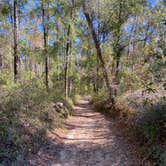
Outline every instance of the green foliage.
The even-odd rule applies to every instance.
[[[9,15],[10,9],[8,5],[4,4],[0,4],[0,14],[4,15],[5,16]]]
[[[166,130],[166,105],[165,98],[163,95],[166,91],[162,88],[162,84],[157,86],[155,86],[151,83],[147,81],[141,86],[144,88],[143,95],[141,90],[131,93],[124,94],[119,97],[117,97],[116,104],[117,115],[127,128],[128,133],[132,135],[143,147],[145,151],[146,158],[151,158],[158,165],[165,165],[165,154],[166,148],[165,144]]]
[[[150,97],[157,93],[156,89],[152,86],[158,83],[165,83],[166,63],[165,20],[166,10],[164,2],[160,1],[153,7],[148,5],[148,1],[144,0],[114,0],[82,1],[74,2],[73,6],[71,1],[62,0],[52,1],[43,1],[44,6],[47,8],[44,13],[49,15],[43,19],[45,22],[48,17],[48,22],[43,24],[48,26],[48,36],[49,40],[45,47],[47,51],[44,51],[43,29],[41,28],[42,18],[41,2],[30,0],[18,0],[18,22],[22,23],[18,29],[18,52],[19,60],[17,65],[19,76],[16,83],[13,82],[13,54],[15,46],[13,47],[13,10],[13,3],[10,1],[0,1],[0,104],[0,148],[0,162],[7,162],[10,160],[23,160],[28,152],[36,152],[44,140],[39,138],[45,138],[47,132],[55,126],[60,127],[63,123],[63,118],[71,114],[73,109],[73,102],[77,103],[81,96],[75,94],[88,95],[92,93],[92,101],[97,111],[113,113],[110,109],[108,93],[104,81],[104,75],[108,72],[108,79],[113,87],[117,89],[117,95],[123,94],[128,91],[134,91],[141,88],[142,96],[129,100],[127,104],[125,102],[116,100],[117,114],[134,128],[136,135],[141,136],[140,140],[147,144],[153,144],[164,138],[165,134],[165,106],[160,102],[154,105],[154,101]],[[101,53],[100,57],[96,57],[96,50],[92,39],[90,33],[87,28],[87,24],[84,18],[81,8],[82,2],[88,3],[86,12],[88,12],[92,23],[92,28],[96,34],[97,47],[101,48]],[[54,108],[55,102],[62,102],[66,108],[62,112],[57,113]],[[162,163],[165,153],[158,150],[154,150],[154,158],[162,160],[158,163]],[[47,66],[48,68],[48,80],[50,88],[48,92],[44,86]],[[69,98],[64,98],[65,94],[65,77],[67,80],[69,95],[74,101]],[[135,108],[141,108],[141,113],[135,111]],[[48,64],[45,61],[47,56]]]
[[[160,141],[166,137],[165,127],[166,117],[166,106],[164,103],[163,106],[160,102],[160,104],[153,106],[152,106],[147,110],[146,111],[142,116],[137,122],[136,127],[137,125],[137,131],[138,133],[142,133],[142,135],[146,142],[148,142],[148,144],[151,144],[155,142],[160,140]]]
[[[74,104],[77,104],[81,98],[82,97],[78,94],[77,94],[72,97]]]
[[[166,164],[166,151],[165,147],[164,147],[160,145],[153,145],[149,150],[149,157],[150,157],[154,160],[156,161],[156,165],[163,166],[165,166]]]
[[[138,88],[138,87],[140,88],[142,84],[141,81],[136,72],[130,72],[126,70],[124,70],[125,71],[121,71],[119,74],[120,80],[120,89],[122,93],[127,91],[128,90],[134,90]]]
[[[27,155],[30,153],[36,153],[41,146],[43,144],[47,141],[46,136],[47,132],[53,128],[62,126],[63,120],[59,113],[57,113],[54,107],[54,102],[59,101],[63,102],[67,108],[69,114],[71,114],[72,109],[71,102],[64,100],[65,99],[60,100],[56,95],[51,93],[49,95],[46,91],[44,85],[42,85],[40,80],[32,79],[34,80],[28,80],[28,78],[25,82],[14,84],[10,87],[6,87],[3,91],[4,92],[1,96],[0,103],[0,147],[1,145],[0,152],[0,163],[5,164],[14,162],[18,160],[26,160]]]
[[[109,96],[107,92],[103,90],[102,90],[97,93],[92,94],[92,99],[91,100],[94,105],[96,110],[101,112],[105,112],[108,111],[107,104],[108,106],[109,100]]]
[[[7,83],[5,79],[1,76],[0,79],[0,86],[5,85],[7,84],[5,83]]]

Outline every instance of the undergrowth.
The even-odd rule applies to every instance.
[[[152,159],[155,163],[157,165],[162,166],[166,165],[166,144],[165,140],[166,136],[166,104],[165,99],[164,101],[162,97],[157,103],[153,103],[149,100],[147,104],[147,98],[146,100],[146,104],[141,105],[136,101],[132,101],[132,99],[128,102],[121,98],[120,97],[117,101],[116,106],[120,120],[125,124],[128,128],[129,133],[137,140],[144,149],[145,155],[147,159]]]
[[[60,113],[57,113],[54,107],[54,103],[58,101],[63,102],[67,109],[69,115],[72,111],[72,106],[70,101],[64,100],[62,96],[60,97],[56,94],[51,93],[47,93],[43,85],[36,80],[30,80],[29,82],[23,83],[19,83],[4,87],[1,91],[0,96],[0,165],[13,165],[10,163],[15,163],[15,165],[19,165],[16,163],[24,162],[29,154],[36,153],[42,144],[47,143],[47,132],[53,128],[57,127],[61,127],[63,124],[63,119]]]
[[[92,96],[91,101],[97,111],[105,113],[106,112],[109,110],[108,107],[109,96],[108,93],[107,93],[103,90],[101,90],[97,93],[93,93]]]
[[[165,166],[166,164],[166,139],[165,141],[166,135],[166,103],[165,98],[164,96],[155,102],[155,99],[151,100],[147,98],[143,98],[143,96],[137,96],[137,100],[133,99],[132,97],[128,97],[126,101],[125,95],[119,96],[116,100],[116,104],[115,106],[116,110],[110,110],[109,107],[109,97],[107,93],[103,91],[99,92],[94,94],[92,94],[92,103],[93,103],[96,110],[105,113],[109,114],[109,115],[117,118],[121,121],[120,122],[124,124],[124,127],[127,127],[127,131],[129,135],[135,138],[140,144],[143,148],[145,153],[145,158],[150,159],[154,161],[156,165],[161,166]],[[152,93],[151,96],[153,95]]]

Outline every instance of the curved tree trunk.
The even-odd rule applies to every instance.
[[[110,81],[108,75],[108,71],[107,71],[105,63],[103,58],[101,49],[100,44],[98,40],[98,39],[97,35],[93,26],[92,19],[91,21],[90,15],[87,8],[86,3],[86,1],[84,0],[82,0],[83,7],[83,11],[87,21],[88,25],[89,28],[92,35],[92,36],[95,46],[97,53],[97,55],[99,59],[101,65],[104,78],[106,83],[107,89],[108,89],[110,98],[112,105],[114,105],[113,89],[111,86]]]

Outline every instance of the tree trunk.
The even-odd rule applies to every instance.
[[[114,95],[117,96],[117,88],[120,82],[119,77],[119,69],[121,54],[120,50],[116,55],[116,59],[114,60],[116,60],[115,71],[115,75],[114,82],[116,86],[115,85],[114,91]]]
[[[68,26],[67,35],[67,39],[66,50],[65,65],[65,95],[66,99],[68,97],[70,92],[68,91],[70,91],[69,74],[70,60],[71,48],[72,50],[71,46],[72,48],[72,42],[70,36],[71,38],[71,22]],[[74,4],[74,0],[72,0],[72,4],[71,11],[70,19],[72,22],[73,18],[73,14]]]
[[[99,70],[99,60],[97,56],[97,60],[96,73],[96,77],[97,75],[96,80],[96,90],[98,93],[99,89],[99,77],[100,79]]]
[[[120,62],[121,54],[119,51],[116,56],[116,63],[115,76],[115,82],[118,86],[119,84],[119,66]]]
[[[14,55],[13,53],[14,59],[14,81],[16,82],[18,78],[18,60],[19,62],[18,53],[18,1],[16,0],[14,0],[14,18],[13,16],[14,20],[14,30],[13,28],[14,36]]]
[[[68,96],[70,96],[72,89],[72,80],[70,75],[68,78]],[[72,61],[71,63],[72,59],[72,41],[70,41],[70,47],[69,60],[69,72],[71,69],[71,67],[72,63],[71,65]]]
[[[65,66],[65,96],[67,99],[68,95],[68,83],[69,79],[68,81],[68,75],[69,61],[69,55],[70,41],[69,36],[70,38],[70,31],[71,25],[69,24],[67,32],[67,38],[66,51]]]
[[[97,55],[99,59],[101,65],[104,78],[106,83],[107,89],[108,89],[110,98],[112,105],[114,105],[113,89],[111,86],[110,81],[108,76],[108,72],[106,68],[106,67],[102,54],[99,41],[98,42],[98,38],[94,28],[93,25],[92,21],[89,14],[88,9],[87,11],[86,1],[82,0],[83,6],[83,11],[87,21],[89,29],[90,29],[93,39],[96,49],[97,53]]]
[[[48,74],[49,73],[48,68],[48,60],[47,55],[48,39],[48,28],[49,14],[47,12],[49,11],[46,11],[46,4],[44,3],[47,3],[43,0],[42,1],[42,14],[43,28],[43,32],[44,48],[44,53],[46,57],[45,58],[45,83],[47,91],[49,89],[49,85]]]
[[[3,65],[3,61],[2,54],[0,54],[0,69],[1,69]]]

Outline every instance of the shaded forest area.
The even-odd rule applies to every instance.
[[[154,165],[162,166],[166,165],[166,54],[166,0],[49,0],[0,0],[0,165],[6,166],[25,161],[30,154],[35,154],[41,146],[47,142],[47,136],[50,131],[55,128],[63,127],[64,119],[73,114],[73,107],[82,96],[90,96],[90,99],[96,110],[114,118],[119,122],[129,135],[139,142],[146,159],[154,161]]]

